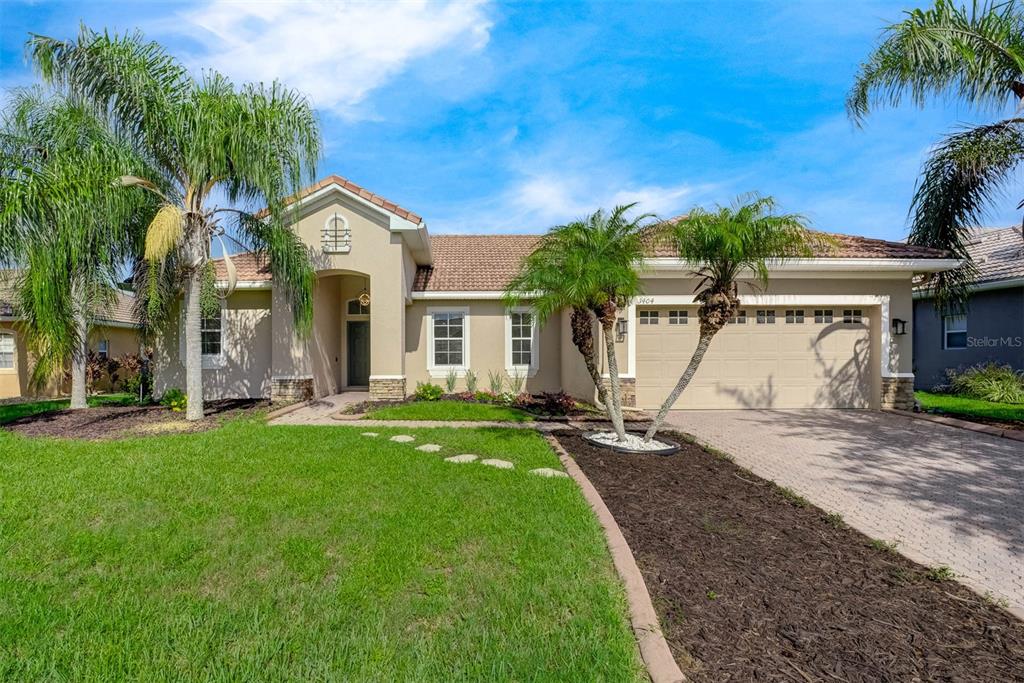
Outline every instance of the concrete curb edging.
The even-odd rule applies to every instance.
[[[569,475],[574,479],[604,530],[607,544],[617,572],[625,587],[631,623],[645,666],[653,683],[680,683],[687,680],[677,664],[661,631],[657,615],[650,598],[649,592],[633,555],[619,527],[596,489],[575,461],[552,435],[546,435],[546,439],[558,456]]]
[[[309,404],[311,402],[307,400],[297,402],[271,411],[266,414],[265,420],[270,421],[291,413]]]
[[[1024,442],[1024,431],[1020,430],[1004,429],[997,426],[974,422],[946,416],[926,413],[918,413],[894,409],[889,411],[903,416],[925,421],[932,422],[998,437]]]

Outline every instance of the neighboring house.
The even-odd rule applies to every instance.
[[[276,291],[266,264],[252,253],[233,256],[241,280],[219,315],[202,321],[204,385],[208,397],[300,397],[328,395],[351,387],[366,387],[373,399],[396,399],[412,393],[420,381],[442,384],[450,371],[462,378],[471,368],[486,388],[488,372],[524,375],[530,392],[563,390],[584,399],[594,399],[593,386],[571,338],[567,311],[539,328],[527,307],[507,310],[501,300],[503,288],[538,241],[538,235],[430,235],[421,217],[340,177],[332,175],[300,193],[295,230],[310,248],[317,272],[312,335],[296,336],[288,301]],[[817,257],[775,264],[767,291],[742,289],[740,317],[717,337],[679,407],[772,408],[909,406],[912,399],[912,275],[949,269],[957,264],[936,250],[858,237],[837,236],[838,248]],[[689,270],[666,248],[653,248],[642,275],[646,293],[625,310],[617,330],[619,361],[627,402],[646,408],[657,406],[676,381],[697,342],[697,312]],[[155,350],[156,392],[185,385],[180,324],[163,333]]]
[[[57,380],[39,388],[32,388],[30,384],[33,363],[26,341],[24,327],[16,308],[10,288],[0,283],[0,400],[25,396],[48,396],[66,393],[67,387]],[[98,316],[98,321],[91,329],[88,341],[89,350],[101,355],[113,358],[122,354],[139,352],[138,327],[133,311],[133,296],[122,292],[117,297],[110,309]],[[101,383],[103,389],[109,388],[106,377]]]
[[[972,285],[967,310],[961,315],[939,315],[927,291],[915,290],[914,319],[916,331],[914,338],[914,357],[917,388],[926,390],[946,382],[946,370],[989,362],[1008,364],[1018,370],[1024,370],[1024,240],[1019,227],[1009,228],[980,228],[973,231],[968,251],[979,273]]]

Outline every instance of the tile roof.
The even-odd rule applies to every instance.
[[[981,283],[1020,278],[1024,278],[1024,240],[1020,227],[1008,228],[974,228],[967,250],[978,272],[976,282]]]
[[[369,202],[384,209],[389,212],[413,223],[418,224],[422,222],[422,217],[383,197],[374,193],[339,175],[332,174],[301,190],[295,195],[286,199],[286,204],[306,197],[332,184],[336,184]],[[265,208],[255,215],[260,218],[267,213]]]
[[[268,259],[262,254],[251,252],[244,252],[230,255],[232,262],[236,269],[238,281],[255,282],[270,281],[272,278]],[[217,280],[227,280],[227,271],[223,258],[211,259],[215,267]]]
[[[137,321],[134,310],[135,296],[129,292],[118,291],[113,302],[105,310],[97,312],[96,317],[98,322],[106,321],[123,324],[136,325]],[[13,288],[13,281],[9,271],[0,273],[0,317],[18,317]]]

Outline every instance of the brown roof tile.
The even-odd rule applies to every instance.
[[[253,281],[257,282],[268,281],[272,279],[268,260],[264,255],[252,252],[243,252],[229,256],[236,269],[238,281]],[[218,281],[227,279],[227,270],[223,258],[213,259]]]
[[[332,174],[301,190],[295,195],[286,199],[285,203],[287,204],[306,197],[332,184],[336,184],[382,208],[396,215],[413,223],[418,224],[422,222],[422,217],[364,188],[341,176]],[[257,218],[266,215],[266,208],[256,214]]]

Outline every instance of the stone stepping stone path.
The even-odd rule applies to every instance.
[[[514,465],[512,462],[504,460],[498,459],[485,459],[480,461],[481,464],[501,469],[513,469]]]
[[[390,437],[390,441],[400,443],[408,443],[414,441],[415,437],[408,435],[395,435]]]
[[[364,432],[360,435],[367,437],[375,437],[379,436],[379,434],[375,432]]]
[[[549,468],[539,468],[529,471],[533,474],[544,477],[566,477],[570,476],[566,472]]]
[[[442,448],[442,446],[435,444],[425,444],[420,446],[416,447],[416,450],[424,452],[433,453],[439,452]]]
[[[478,456],[471,454],[461,454],[459,455],[453,456],[445,458],[445,462],[458,463],[470,463],[478,460]]]

